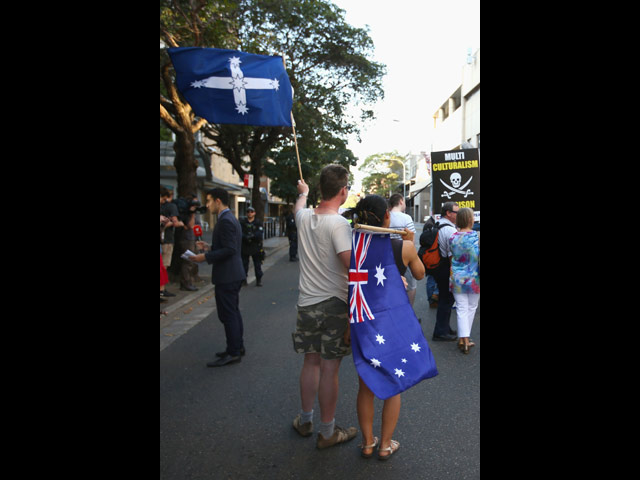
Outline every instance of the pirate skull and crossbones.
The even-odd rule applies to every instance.
[[[446,197],[451,200],[451,194],[458,193],[463,194],[465,199],[469,194],[473,195],[473,193],[470,189],[464,190],[466,186],[470,183],[473,177],[470,177],[468,181],[463,185],[461,187],[462,178],[459,172],[453,172],[450,176],[450,181],[452,186],[448,185],[441,178],[440,181],[450,192],[445,191],[440,197]]]

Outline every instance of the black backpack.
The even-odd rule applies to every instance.
[[[425,267],[425,275],[434,275],[434,273],[441,264],[440,250],[439,248],[438,235],[440,228],[444,226],[438,223],[434,224],[426,224],[419,240],[420,244],[420,248],[418,251],[418,255]]]

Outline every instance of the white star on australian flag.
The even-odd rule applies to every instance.
[[[382,285],[384,288],[384,280],[386,280],[386,278],[384,275],[384,268],[381,268],[381,264],[378,266],[376,266],[376,274],[374,275],[377,279],[377,285],[383,284]]]

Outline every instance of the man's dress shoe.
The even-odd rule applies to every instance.
[[[433,341],[455,341],[457,337],[455,336],[457,335],[447,334],[446,335],[438,336],[434,335],[432,338]]]
[[[207,367],[218,367],[227,365],[239,362],[241,361],[241,356],[231,356],[227,354],[223,357],[221,357],[217,360],[212,362],[207,362]]]
[[[227,354],[226,350],[221,352],[217,352],[214,354],[218,357],[223,357],[227,355]],[[240,351],[241,356],[244,356],[245,354],[245,349],[243,346]]]

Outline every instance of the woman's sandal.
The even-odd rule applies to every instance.
[[[371,458],[373,454],[373,450],[377,445],[378,447],[378,437],[374,437],[374,443],[371,445],[363,445],[364,442],[359,445],[361,449],[361,456],[364,458]],[[371,453],[368,454],[364,453],[365,448],[366,449],[372,449]]]
[[[399,442],[395,441],[396,440],[391,440],[390,442],[390,446],[386,448],[378,448],[379,452],[383,451],[385,451],[390,452],[386,455],[381,456],[378,452],[378,459],[381,460],[387,460],[398,450],[400,445]]]

